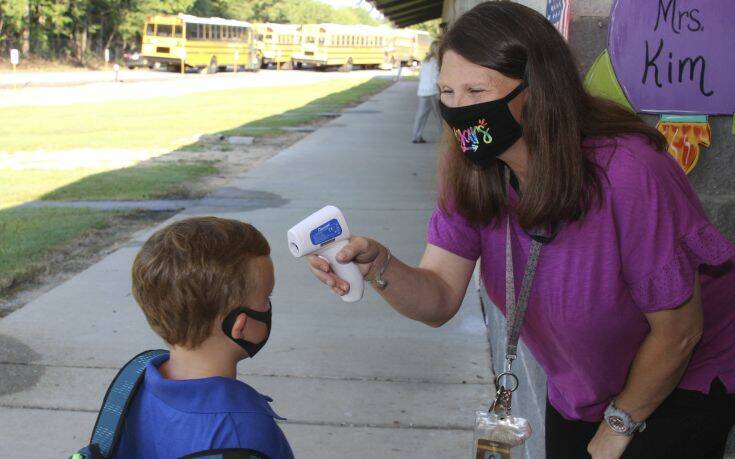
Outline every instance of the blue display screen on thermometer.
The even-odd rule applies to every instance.
[[[311,231],[310,236],[312,244],[319,245],[334,239],[342,234],[342,229],[337,219],[332,219]]]

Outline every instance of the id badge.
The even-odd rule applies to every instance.
[[[475,424],[473,445],[474,453],[472,457],[476,459],[519,459],[525,456],[525,443],[532,433],[530,425],[526,419],[512,416],[502,416],[488,411],[477,411]]]

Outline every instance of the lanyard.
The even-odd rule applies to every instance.
[[[517,376],[512,371],[512,365],[517,356],[517,348],[519,337],[536,271],[542,243],[532,238],[529,256],[524,271],[520,293],[516,302],[514,269],[510,226],[511,222],[510,212],[508,212],[506,228],[506,315],[507,335],[505,361],[505,371],[496,377],[496,385],[497,391],[496,398],[491,407],[491,411],[503,413],[510,416],[512,394],[518,387],[519,382]],[[512,387],[507,387],[500,382],[505,377],[514,380]],[[510,183],[506,172],[506,184]]]
[[[525,268],[519,297],[516,302],[515,289],[514,270],[510,229],[510,214],[507,219],[506,232],[506,318],[507,324],[506,365],[506,371],[510,373],[513,361],[517,358],[517,347],[521,328],[524,318],[530,293],[535,275],[542,243],[532,238],[529,256]]]

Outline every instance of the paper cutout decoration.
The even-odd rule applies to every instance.
[[[546,17],[564,38],[568,42],[569,40],[569,33],[571,18],[571,0],[547,0]]]
[[[631,111],[635,111],[625,95],[618,81],[611,63],[607,50],[604,50],[596,59],[584,78],[584,84],[590,94],[611,100],[625,107]]]
[[[687,174],[693,170],[699,160],[700,152],[700,144],[709,147],[711,140],[711,129],[706,116],[688,116],[662,115],[662,116],[656,127],[666,138],[669,145],[668,151],[677,161]]]
[[[730,115],[735,111],[735,85],[732,80],[735,62],[735,8],[732,0],[685,1],[681,0],[615,0],[612,7],[609,25],[607,49],[619,83],[632,106],[640,113],[671,114]]]
[[[669,143],[669,151],[688,174],[695,167],[699,159],[700,145],[709,146],[711,141],[711,129],[706,115],[729,115],[735,113],[735,86],[732,75],[735,68],[735,9],[732,5],[733,0],[709,0],[705,2],[688,2],[681,0],[614,0],[610,17],[607,48],[597,59],[585,77],[584,84],[591,94],[612,100],[638,113],[655,113],[663,115],[657,126]],[[735,117],[732,130],[735,136]]]

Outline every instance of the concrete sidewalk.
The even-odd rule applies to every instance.
[[[263,231],[271,243],[276,272],[276,286],[273,298],[273,330],[269,343],[257,357],[240,365],[240,378],[274,399],[275,411],[289,419],[283,426],[298,458],[462,458],[470,456],[474,410],[488,404],[490,391],[488,348],[476,292],[471,288],[459,315],[442,328],[434,329],[399,316],[369,288],[361,303],[345,304],[310,276],[304,260],[293,259],[286,248],[286,229],[310,213],[328,203],[341,207],[354,233],[376,238],[390,247],[394,255],[408,263],[417,264],[425,246],[425,229],[434,201],[435,144],[412,145],[410,128],[416,106],[415,82],[399,82],[357,108],[352,109],[215,194],[227,197],[257,193],[257,205],[240,208],[191,207],[175,218],[193,215],[215,215],[246,220]],[[87,441],[106,388],[121,364],[143,349],[162,347],[131,297],[129,273],[133,257],[150,231],[137,234],[127,245],[0,322],[0,457],[29,458],[64,457]],[[428,139],[437,139],[437,123],[432,121]]]

